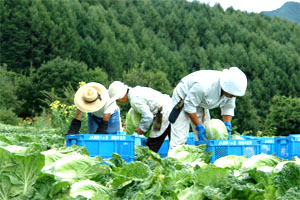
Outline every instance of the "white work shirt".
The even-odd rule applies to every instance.
[[[109,97],[108,90],[104,88],[103,89],[103,93],[106,93],[105,96],[108,97],[107,101],[106,99],[106,104],[99,110],[92,113],[94,115],[99,118],[103,118],[103,115],[106,114],[113,114],[116,110],[117,109],[118,109],[117,105],[115,101],[113,103],[109,104],[108,105],[109,100]]]
[[[219,106],[221,109],[221,115],[229,115],[234,116],[235,101],[236,99],[235,97],[231,98],[224,96],[226,95],[221,95],[221,89],[220,80],[221,72],[213,70],[201,70],[190,74],[181,79],[180,83],[176,86],[175,90],[180,98],[185,98],[183,110],[188,113],[197,113],[197,107],[208,109],[212,109]],[[175,105],[180,99],[173,99],[173,105]]]
[[[137,86],[129,89],[128,96],[131,107],[142,115],[142,118],[140,122],[139,127],[142,131],[146,133],[150,128],[153,122],[154,118],[158,111],[158,108],[162,106],[162,110],[161,112],[163,116],[161,129],[158,131],[151,130],[150,137],[157,137],[161,135],[165,131],[169,124],[168,117],[172,107],[171,99],[169,95],[163,94],[160,92],[148,87]]]

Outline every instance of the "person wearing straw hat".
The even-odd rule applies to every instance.
[[[169,153],[177,147],[183,145],[187,139],[191,122],[196,141],[207,139],[205,129],[202,122],[210,120],[209,110],[217,107],[221,107],[221,114],[225,125],[228,131],[230,140],[231,126],[231,121],[234,114],[236,96],[242,96],[245,94],[247,85],[247,79],[245,74],[237,67],[232,67],[223,71],[209,70],[202,70],[194,72],[182,78],[176,87],[173,92],[172,99],[173,109],[169,118],[171,122],[171,137]],[[178,112],[173,112],[180,101],[182,104],[182,110]]]
[[[77,107],[77,111],[75,117],[72,121],[68,131],[67,131],[66,135],[73,134],[78,134],[81,127],[81,121],[82,112],[88,112],[88,134],[112,134],[120,131],[120,113],[118,108],[115,102],[111,102],[109,96],[107,89],[99,83],[94,82],[90,82],[82,86],[76,91],[74,99],[74,103]]]
[[[139,115],[140,120],[137,127],[133,130],[140,135],[145,135],[148,139],[146,145],[153,151],[157,153],[164,141],[167,136],[170,138],[170,124],[168,120],[168,117],[172,107],[171,100],[170,96],[162,93],[151,88],[138,86],[131,88],[119,81],[114,81],[109,87],[108,89],[111,101],[116,101],[117,103],[126,104],[130,102],[131,108],[128,114],[132,113],[132,118],[136,118],[135,115]]]

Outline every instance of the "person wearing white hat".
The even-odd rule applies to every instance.
[[[217,107],[221,107],[221,114],[225,125],[228,131],[230,140],[231,134],[231,121],[234,114],[236,96],[242,96],[245,94],[247,85],[247,79],[245,74],[237,67],[232,67],[223,71],[209,70],[199,70],[188,75],[181,79],[181,80],[174,90],[172,97],[172,102],[174,109],[178,102],[183,102],[182,110],[173,116],[172,117],[173,111],[172,111],[169,119],[172,119],[171,128],[171,137],[169,154],[175,148],[184,144],[187,139],[191,122],[194,131],[195,139],[198,140],[203,140],[207,139],[203,122],[210,120],[209,110]]]
[[[88,112],[88,134],[112,134],[120,131],[120,115],[119,110],[115,102],[111,102],[109,96],[107,89],[103,85],[94,82],[90,82],[82,86],[76,91],[74,99],[74,103],[77,107],[77,111],[75,117],[72,121],[68,131],[67,131],[66,135],[73,134],[78,134],[81,127],[81,121],[82,112]]]
[[[168,117],[172,108],[171,100],[170,96],[162,93],[151,88],[138,86],[132,88],[119,81],[114,81],[109,87],[108,91],[111,99],[111,101],[115,101],[118,103],[124,103],[122,104],[130,103],[131,107],[131,111],[133,109],[134,113],[137,113],[141,115],[141,119],[139,125],[133,130],[140,135],[145,135],[150,129],[150,134],[147,141],[146,145],[154,152],[158,152],[166,137],[169,136],[170,138],[170,124],[168,120]]]

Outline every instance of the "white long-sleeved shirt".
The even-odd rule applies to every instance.
[[[219,106],[221,109],[221,115],[229,115],[234,116],[235,103],[236,97],[231,98],[224,96],[226,95],[221,95],[221,89],[220,80],[221,72],[213,70],[201,70],[192,73],[182,78],[180,82],[176,87],[174,91],[178,95],[173,95],[172,104],[174,105],[179,101],[178,96],[183,99],[185,98],[183,110],[188,113],[194,113],[197,111],[197,107],[200,107],[208,109],[212,109]]]
[[[147,132],[153,123],[154,117],[157,113],[160,106],[163,106],[162,115],[166,115],[170,112],[171,104],[171,98],[167,95],[148,87],[144,87],[138,86],[137,87],[131,88],[129,90],[128,96],[131,107],[136,111],[140,113],[141,113],[142,117],[139,127],[143,132]],[[167,127],[169,122],[167,120],[163,120],[161,131],[156,133],[153,131],[151,132],[150,137],[158,137]]]

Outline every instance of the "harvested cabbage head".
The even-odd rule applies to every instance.
[[[84,180],[82,181],[81,181],[74,183],[71,187],[70,193],[71,197],[75,198],[80,195],[89,199],[97,195],[103,195],[101,196],[110,195],[111,191],[110,189],[102,185],[90,180]]]
[[[126,134],[128,135],[132,135],[134,133],[134,129],[139,127],[140,122],[142,118],[141,114],[131,108],[130,109],[127,114],[126,117]],[[148,132],[144,134],[145,137],[149,137],[151,129],[148,130],[150,131],[146,131]]]
[[[215,165],[222,168],[228,168],[237,169],[237,170],[241,168],[243,162],[247,160],[248,158],[245,156],[230,155],[228,156],[222,157],[218,159],[214,162]]]
[[[228,138],[228,132],[223,122],[224,121],[222,121],[218,119],[211,119],[211,120],[205,123],[205,124],[206,133],[208,140],[227,140]]]
[[[242,170],[258,169],[258,168],[267,166],[270,167],[274,168],[278,163],[282,161],[282,159],[278,157],[272,155],[262,154],[258,154],[260,155],[255,155],[248,159],[244,162],[243,162],[242,166]],[[270,171],[270,168],[267,170]],[[264,171],[266,170],[262,170],[260,171]]]

